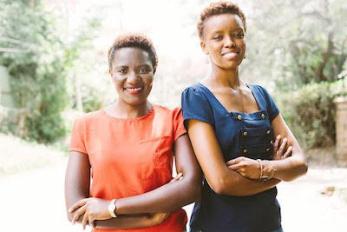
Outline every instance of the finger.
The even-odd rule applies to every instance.
[[[85,229],[87,224],[88,224],[88,218],[89,216],[87,212],[83,215],[82,223],[81,221],[83,229],[84,230]]]
[[[291,156],[293,147],[291,146],[290,145],[283,156],[283,158],[287,158],[287,157]]]
[[[243,167],[244,165],[241,163],[236,163],[238,164],[229,165],[228,168],[233,170],[236,171]]]
[[[94,228],[94,221],[95,219],[94,218],[90,216],[88,219],[89,223],[89,226],[92,228]]]
[[[69,212],[71,213],[84,205],[85,205],[86,201],[87,203],[88,198],[85,198],[80,200],[74,204],[69,208]]]
[[[176,182],[177,181],[181,179],[179,178],[181,178],[183,174],[182,173],[178,173],[177,175],[170,180],[170,184],[172,182]]]
[[[181,172],[177,174],[174,179],[179,180],[182,176],[183,178],[183,172],[182,174]]]
[[[230,160],[226,162],[227,165],[231,165],[236,164],[242,161],[244,157],[242,156],[240,157],[238,157],[234,159]]]
[[[282,157],[282,155],[284,152],[284,150],[287,144],[287,138],[283,138],[280,146],[278,150],[279,153]]]
[[[86,205],[83,206],[74,212],[72,216],[72,223],[74,223],[80,220],[78,219],[85,213],[86,209]]]
[[[279,135],[276,137],[273,147],[275,152],[276,150],[276,153],[281,139],[281,135]]]

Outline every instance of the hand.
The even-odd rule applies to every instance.
[[[273,146],[273,160],[279,160],[284,159],[291,156],[293,147],[292,146],[288,146],[287,141],[288,143],[287,138],[281,138],[281,134],[276,137],[276,139]]]
[[[86,198],[81,200],[80,200],[73,205],[73,206],[69,208],[69,211],[72,215],[72,223],[78,222],[82,216],[82,225],[84,230],[86,226],[88,224],[92,226],[93,226],[95,220],[104,220],[112,218],[108,210],[108,206],[111,202],[112,201],[105,200],[98,198]]]
[[[152,226],[160,224],[168,218],[170,214],[169,213],[165,213],[162,212],[158,213],[150,214],[149,218],[151,223],[150,222],[150,226]]]
[[[227,167],[237,172],[241,175],[250,179],[257,179],[257,181],[260,177],[260,165],[258,161],[256,160],[241,156],[242,157],[240,157],[227,161]]]
[[[179,173],[172,179],[171,178],[170,184],[172,182],[176,182],[182,180],[183,179],[183,175],[181,172]]]

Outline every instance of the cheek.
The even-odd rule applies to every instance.
[[[123,81],[121,81],[113,80],[113,84],[117,92],[118,92],[123,89]]]
[[[246,45],[244,41],[241,41],[239,44],[239,46],[242,50],[243,53],[245,53],[246,47]]]

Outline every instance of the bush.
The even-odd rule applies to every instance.
[[[304,148],[310,148],[330,146],[335,144],[336,131],[335,124],[336,110],[334,100],[338,95],[346,95],[347,91],[346,90],[347,86],[344,86],[343,81],[339,81],[331,83],[325,82],[306,85],[294,92],[280,93],[276,93],[278,103],[286,121]]]
[[[4,10],[0,16],[0,33],[6,40],[0,41],[0,47],[8,48],[7,52],[0,53],[0,64],[6,67],[10,75],[11,92],[17,107],[23,112],[20,116],[20,123],[14,128],[8,128],[8,131],[27,139],[34,140],[45,143],[53,142],[63,136],[66,130],[61,114],[67,105],[68,101],[66,89],[66,84],[67,66],[65,56],[65,50],[59,34],[56,30],[54,18],[47,12],[43,8],[42,1],[36,1],[31,3],[26,1],[11,1],[7,0],[2,2],[0,6]]]
[[[83,111],[85,112],[89,112],[99,110],[102,106],[103,105],[102,100],[101,93],[99,93],[97,89],[92,87],[87,86],[83,86],[82,91],[82,99]]]

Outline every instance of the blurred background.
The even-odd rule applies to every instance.
[[[153,41],[159,57],[159,62],[153,89],[150,98],[152,102],[173,108],[180,105],[180,95],[183,89],[208,75],[208,60],[200,49],[196,28],[197,19],[202,8],[212,1],[202,0],[102,0],[0,0],[0,204],[2,208],[0,215],[2,227],[9,231],[46,231],[48,226],[50,231],[81,231],[80,227],[70,225],[65,218],[63,192],[64,173],[68,152],[69,136],[74,119],[84,113],[96,110],[112,102],[116,97],[107,70],[107,52],[116,36],[125,32],[138,32],[147,34]],[[281,201],[284,229],[289,232],[312,231],[345,231],[347,211],[347,99],[347,2],[343,0],[261,0],[245,1],[235,1],[244,10],[247,20],[247,57],[241,65],[241,78],[248,83],[257,83],[265,86],[274,97],[284,117],[308,156],[310,170],[306,176],[292,183],[280,183],[279,197]]]

